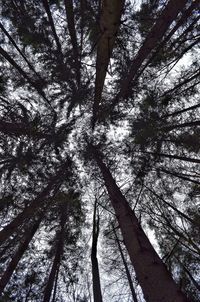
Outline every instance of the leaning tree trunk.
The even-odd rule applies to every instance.
[[[33,225],[30,230],[27,230],[26,233],[25,239],[20,245],[13,257],[11,261],[3,274],[0,280],[0,296],[1,296],[5,287],[8,283],[10,279],[20,260],[27,249],[29,244],[36,232],[40,224],[42,217],[40,217]]]
[[[187,299],[180,290],[172,278],[165,265],[157,254],[143,230],[130,206],[117,185],[109,170],[104,163],[102,159],[102,154],[91,144],[89,144],[89,149],[93,156],[103,176],[107,190],[119,224],[121,229],[125,245],[128,251],[130,258],[135,270],[137,278],[142,288],[146,301],[151,302],[184,302],[188,301]]]
[[[137,296],[134,288],[130,272],[128,266],[128,265],[124,256],[122,248],[118,237],[116,231],[114,227],[113,226],[113,231],[115,235],[116,240],[120,254],[123,262],[127,277],[127,278],[131,292],[132,296],[134,302],[138,302]]]
[[[24,224],[25,220],[29,220],[37,211],[38,214],[43,211],[45,207],[48,203],[46,199],[48,195],[52,190],[57,191],[59,187],[62,182],[60,179],[60,174],[61,176],[66,165],[63,165],[56,175],[52,176],[50,180],[48,185],[44,188],[32,202],[20,213],[7,225],[0,231],[0,245],[10,237],[13,233],[17,232],[18,228],[22,225]]]
[[[97,205],[97,201],[95,200],[94,208],[93,221],[93,226],[92,245],[91,257],[92,267],[93,286],[93,292],[94,302],[102,302],[101,284],[100,281],[99,269],[97,255],[97,245],[99,233],[99,218],[96,219]]]

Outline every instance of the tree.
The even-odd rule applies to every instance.
[[[131,294],[123,299],[136,301],[141,298],[140,285],[146,301],[199,301],[199,290],[197,272],[200,247],[198,238],[199,224],[198,208],[199,182],[199,118],[200,108],[198,99],[199,67],[198,55],[199,51],[199,0],[146,0],[142,1],[72,0],[1,0],[0,45],[0,216],[1,221],[0,238],[0,283],[3,300],[13,301],[92,301],[90,290],[93,284],[93,295],[98,302],[107,296],[104,254],[109,261],[110,275],[117,273],[122,280],[121,284],[129,285]],[[97,246],[100,227],[102,234],[106,234],[108,229],[116,237],[113,244],[104,236],[99,240],[97,257]],[[111,221],[117,221],[122,234],[112,228]],[[117,255],[121,272],[115,268],[113,254]],[[139,284],[135,295],[132,280],[136,280]],[[93,189],[95,185],[102,194],[103,198]],[[121,291],[113,285],[111,292]],[[127,251],[134,269],[126,258]],[[125,247],[120,242],[122,235]],[[115,292],[111,299],[115,302]]]

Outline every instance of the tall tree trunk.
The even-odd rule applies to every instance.
[[[154,195],[161,201],[165,204],[171,208],[181,216],[190,222],[190,223],[195,225],[199,227],[200,226],[200,222],[196,221],[198,222],[195,221],[187,215],[186,214],[182,212],[172,204],[171,203],[166,201],[162,196],[158,195],[155,191],[144,184],[144,187],[148,190]]]
[[[51,297],[51,294],[53,290],[54,280],[55,282],[57,271],[59,270],[60,262],[62,251],[62,240],[60,239],[57,246],[56,252],[52,266],[51,270],[47,283],[46,288],[45,286],[44,297],[43,302],[49,302]]]
[[[190,162],[194,163],[198,163],[198,164],[200,163],[200,159],[197,159],[184,156],[175,155],[162,153],[152,152],[146,151],[142,151],[142,153],[145,153],[153,155],[156,157],[163,157],[171,159],[176,159],[182,161]]]
[[[91,144],[89,144],[89,149],[93,156],[103,176],[104,181],[119,224],[121,229],[125,245],[128,251],[130,258],[135,270],[137,278],[142,288],[146,301],[151,302],[184,302],[188,301],[186,297],[181,292],[168,271],[165,265],[157,254],[143,230],[130,206],[118,187],[109,170],[104,163],[102,159],[102,154]]]
[[[158,170],[160,170],[160,171],[169,175],[171,175],[175,177],[179,178],[183,180],[187,180],[186,181],[194,183],[200,185],[200,182],[192,179],[186,176],[175,172],[176,171],[172,171],[162,168]]]
[[[176,129],[188,127],[193,127],[200,126],[200,121],[196,120],[198,121],[187,122],[180,124],[173,125],[160,128],[159,130],[161,130],[165,132],[168,132],[173,130]]]
[[[49,21],[54,37],[57,47],[58,50],[61,58],[63,59],[63,56],[61,46],[59,39],[59,38],[56,31],[55,26],[51,12],[49,5],[48,0],[42,0],[43,5],[47,14]]]
[[[102,0],[102,12],[100,18],[100,35],[99,40],[97,46],[96,71],[95,88],[95,92],[93,108],[93,118],[92,125],[94,128],[97,117],[99,105],[101,101],[102,93],[104,85],[106,75],[109,63],[111,57],[115,42],[117,33],[120,25],[120,21],[125,0]]]
[[[200,290],[200,285],[194,278],[190,272],[186,267],[181,261],[180,259],[175,256],[176,259],[180,264],[183,268],[184,270],[191,280],[191,281],[193,284],[198,290],[199,292]]]
[[[165,7],[163,11],[158,19],[150,31],[145,40],[143,44],[139,50],[136,57],[133,60],[129,71],[127,77],[123,80],[121,85],[121,89],[115,100],[112,102],[114,106],[118,101],[123,99],[126,95],[128,91],[130,83],[134,78],[138,72],[143,63],[147,58],[151,52],[158,44],[161,40],[171,24],[176,18],[179,12],[183,10],[188,0],[170,0]]]
[[[58,267],[56,274],[54,285],[53,295],[52,300],[51,302],[55,302],[57,290],[58,277],[59,273],[59,269]]]
[[[5,287],[9,281],[20,260],[27,249],[29,244],[37,230],[39,226],[42,219],[42,217],[40,217],[33,225],[30,229],[31,230],[26,230],[25,240],[19,245],[19,247],[13,257],[11,261],[8,265],[0,280],[0,296],[1,296]]]
[[[115,229],[113,225],[113,231],[115,235],[116,240],[119,250],[124,266],[126,273],[128,281],[132,296],[134,302],[138,302],[137,296],[134,288],[130,272],[128,266],[128,265],[124,256],[122,248],[118,237]]]
[[[12,44],[23,58],[29,67],[34,73],[38,78],[41,82],[41,83],[45,81],[41,78],[41,77],[36,71],[32,64],[29,61],[22,51],[20,49],[14,40],[8,32],[1,22],[0,23],[0,28],[10,41]]]
[[[95,200],[93,218],[93,226],[92,243],[91,260],[92,264],[92,268],[93,286],[93,294],[94,302],[102,302],[101,284],[100,281],[99,269],[97,255],[97,245],[99,233],[99,216],[96,220],[97,208],[97,200]]]
[[[67,213],[64,208],[63,208],[61,212],[60,225],[60,230],[57,235],[57,242],[56,246],[55,255],[51,269],[47,283],[44,291],[44,295],[43,302],[49,302],[54,288],[54,293],[56,289],[55,290],[54,284],[57,279],[57,276],[59,272],[59,270],[61,259],[63,252],[64,241],[65,227],[66,222],[67,218]]]
[[[78,47],[77,36],[75,26],[74,11],[73,4],[73,0],[64,0],[65,9],[66,11],[67,23],[70,37],[72,45],[73,51],[73,55],[76,67],[77,83],[79,87],[80,85],[80,80],[81,76],[80,69],[81,65],[80,64],[79,51]]]
[[[9,63],[10,64],[18,71],[20,75],[24,77],[29,84],[37,91],[39,95],[41,95],[44,100],[49,104],[51,104],[50,103],[41,87],[40,86],[36,81],[32,80],[29,76],[16,62],[0,45],[0,55],[2,55]]]
[[[46,203],[48,203],[46,199],[48,195],[53,189],[55,190],[54,194],[56,193],[59,188],[62,181],[60,179],[60,175],[62,175],[64,170],[65,168],[66,170],[66,162],[61,168],[56,175],[52,176],[52,177],[49,182],[49,183],[43,191],[20,213],[7,225],[0,231],[0,245],[6,240],[14,233],[18,230],[19,227],[23,224],[25,220],[26,220],[32,217],[31,216],[37,212],[43,211],[43,210],[46,205]]]

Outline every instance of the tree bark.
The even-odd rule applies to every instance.
[[[77,83],[79,87],[80,84],[80,76],[81,78],[80,69],[80,62],[78,46],[77,39],[76,31],[75,27],[74,14],[73,4],[73,0],[64,0],[65,9],[66,11],[67,23],[70,37],[72,45],[73,51],[74,60],[76,65]]]
[[[27,249],[29,244],[36,232],[40,224],[41,220],[41,218],[39,218],[33,225],[30,230],[26,230],[25,239],[20,245],[13,257],[11,261],[3,274],[0,280],[0,296],[1,296],[5,287],[9,281],[20,260]]]
[[[165,132],[169,132],[175,129],[190,127],[193,127],[200,126],[200,121],[196,120],[198,121],[188,122],[187,122],[180,124],[173,125],[160,128],[159,130],[161,130]]]
[[[101,98],[104,84],[109,62],[111,57],[118,30],[119,29],[121,16],[124,4],[124,0],[102,0],[102,12],[100,18],[100,37],[97,46],[96,70],[95,88],[95,92],[93,110],[93,127],[94,127],[97,117],[99,105]]]
[[[200,226],[200,222],[199,224],[197,220],[197,222],[190,218],[189,216],[182,212],[170,203],[165,200],[165,199],[160,196],[153,190],[148,187],[144,184],[144,187],[152,193],[154,194],[152,195],[154,195],[165,204],[171,208],[181,216],[190,222],[190,223],[195,225],[199,227]]]
[[[124,266],[126,272],[127,278],[131,292],[132,296],[134,302],[138,302],[137,296],[134,288],[130,272],[125,258],[123,253],[121,245],[116,232],[115,228],[113,226],[113,231],[115,235],[116,240],[119,250]]]
[[[95,200],[93,218],[93,226],[92,243],[91,260],[92,264],[92,268],[93,286],[93,294],[94,302],[102,302],[102,296],[101,287],[99,269],[97,255],[97,245],[99,233],[99,218],[96,219],[97,207],[97,200]]]
[[[0,231],[0,245],[6,240],[14,233],[18,230],[19,227],[23,224],[25,220],[30,219],[33,214],[33,213],[43,211],[44,208],[47,202],[46,198],[51,191],[53,189],[56,187],[55,191],[56,190],[57,190],[62,182],[60,179],[61,174],[63,177],[63,172],[66,168],[66,164],[64,164],[57,174],[53,176],[49,183],[43,191],[20,213],[7,225]]]
[[[10,41],[19,53],[23,58],[29,67],[34,73],[38,78],[41,82],[45,82],[44,81],[41,77],[36,71],[32,64],[29,61],[22,51],[20,49],[16,43],[8,32],[5,28],[1,22],[0,23],[0,28]]]
[[[121,89],[119,93],[113,102],[113,106],[114,105],[125,97],[129,88],[130,83],[134,78],[142,65],[144,61],[149,55],[151,52],[158,44],[161,40],[171,24],[175,19],[181,10],[186,6],[187,0],[170,0],[164,9],[157,21],[154,25],[150,31],[143,44],[139,50],[136,57],[134,58],[127,76],[122,82]]]
[[[60,238],[57,247],[56,252],[52,266],[51,270],[47,283],[46,288],[45,286],[44,297],[43,302],[49,302],[51,297],[51,294],[53,290],[54,280],[55,282],[57,272],[59,269],[62,252],[63,244],[63,239]]]
[[[145,153],[153,155],[157,157],[163,157],[171,159],[177,159],[177,160],[189,162],[194,163],[198,163],[198,164],[200,163],[200,159],[197,159],[184,156],[172,155],[170,154],[160,153],[145,151],[142,153]]]
[[[154,249],[146,235],[142,229],[135,215],[124,196],[122,194],[111,174],[109,170],[104,163],[102,159],[102,154],[91,144],[89,144],[89,149],[101,172],[112,204],[115,211],[118,222],[121,229],[125,245],[128,251],[130,258],[135,270],[137,278],[142,288],[146,301],[151,302],[184,302],[188,301],[187,299],[180,290],[172,278],[166,267]]]
[[[39,84],[38,86],[38,83],[32,80],[27,74],[14,60],[0,45],[0,55],[2,55],[15,69],[19,72],[21,76],[23,76],[30,85],[37,91],[39,95],[41,95],[44,100],[49,104],[50,104],[48,99],[47,99],[45,94],[43,90],[41,88]]]
[[[187,180],[186,181],[194,183],[200,185],[200,182],[195,180],[191,179],[188,177],[184,175],[182,175],[178,173],[174,172],[176,171],[172,171],[162,168],[158,170],[160,170],[160,171],[165,173],[169,175],[171,175],[175,177],[179,178],[183,180]]]
[[[63,58],[63,56],[61,46],[58,35],[57,35],[53,19],[49,5],[48,0],[42,0],[43,4],[44,7],[48,17],[49,21],[54,37],[57,47],[58,50],[60,54],[61,58]]]
[[[59,232],[57,236],[57,241],[55,255],[52,266],[47,283],[45,288],[43,302],[49,302],[50,300],[56,278],[59,271],[59,270],[61,259],[63,252],[64,239],[65,229],[66,218],[66,214],[63,209],[63,211],[61,214],[61,227]]]

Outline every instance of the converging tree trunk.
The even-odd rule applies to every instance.
[[[63,213],[61,213],[60,226],[60,230],[57,234],[56,242],[57,241],[55,249],[55,254],[53,262],[51,269],[46,286],[44,291],[44,295],[43,302],[50,302],[51,295],[53,291],[53,287],[55,292],[54,284],[57,278],[57,276],[59,272],[59,270],[61,259],[63,252],[64,241],[65,227],[67,216],[63,209]]]
[[[40,224],[42,217],[40,217],[33,225],[30,229],[31,230],[27,229],[25,235],[25,239],[20,243],[19,247],[13,256],[11,261],[8,265],[0,280],[0,296],[1,296],[5,287],[8,283],[10,279],[20,260],[27,249],[29,244],[36,232]]]
[[[115,235],[116,240],[120,254],[123,262],[126,273],[127,278],[131,292],[132,296],[134,302],[138,302],[137,296],[134,288],[130,272],[128,266],[128,265],[125,258],[121,245],[115,229],[113,226],[113,231]]]
[[[93,294],[94,302],[102,302],[102,298],[101,287],[99,269],[97,255],[97,247],[99,232],[99,217],[97,214],[97,200],[95,200],[93,218],[93,225],[92,242],[92,246],[91,257],[92,267],[93,287]]]
[[[113,207],[120,227],[121,229],[125,245],[128,251],[130,258],[135,270],[137,278],[142,288],[146,301],[151,302],[184,302],[189,301],[180,290],[172,278],[165,265],[157,254],[143,230],[130,206],[120,190],[106,165],[104,164],[101,153],[91,144],[89,144],[89,149],[101,172]]]

